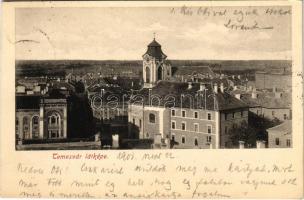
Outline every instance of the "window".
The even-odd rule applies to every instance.
[[[258,116],[259,114],[259,110],[258,109],[256,113],[257,113]]]
[[[287,120],[287,115],[285,113],[283,117],[284,117],[284,120]]]
[[[175,110],[171,110],[171,116],[175,116]]]
[[[228,114],[226,112],[225,114],[225,120],[229,119],[228,118]]]
[[[149,115],[149,122],[151,123],[155,123],[155,115],[151,113]]]
[[[38,138],[39,136],[39,118],[38,116],[34,116],[32,119],[32,137],[34,138]]]
[[[29,139],[30,138],[29,125],[30,125],[29,118],[28,117],[24,117],[23,120],[23,135],[24,139]]]
[[[171,138],[173,142],[174,140],[175,142],[175,134],[172,134]]]
[[[209,125],[208,124],[207,129],[208,134],[211,134],[212,132],[212,127],[213,126]]]
[[[186,117],[186,111],[184,109],[182,112],[182,117]]]
[[[243,117],[243,111],[241,111],[241,117]]]
[[[275,111],[272,111],[272,116],[275,116]]]
[[[229,133],[228,132],[228,128],[229,127],[225,126],[225,134]]]
[[[186,123],[184,122],[182,122],[182,130],[186,130]]]
[[[195,138],[194,143],[195,146],[198,146],[198,140],[199,139]]]
[[[194,125],[194,130],[195,132],[199,132],[199,126],[196,122]]]
[[[278,145],[280,145],[280,141],[279,138],[276,138],[275,140],[275,144]]]
[[[134,120],[132,120],[134,125],[135,125],[135,118],[132,119]]]
[[[194,118],[196,118],[197,120],[198,116],[198,112],[196,110],[194,113]]]
[[[211,136],[207,136],[207,142],[210,143],[211,143]]]
[[[139,123],[140,129],[142,126],[142,120],[140,118]]]
[[[287,139],[286,142],[286,146],[289,147],[291,146],[291,142],[290,139]]]
[[[16,121],[16,132],[18,132],[19,124],[19,119],[17,117],[15,123]]]
[[[211,113],[208,113],[207,115],[207,119],[210,120],[211,120]]]
[[[232,118],[235,118],[235,113],[233,111],[232,116]]]
[[[173,121],[171,123],[171,128],[174,129],[176,128],[176,123],[177,122]]]
[[[184,144],[185,144],[186,138],[185,140],[185,136],[182,136],[182,140],[181,143]]]

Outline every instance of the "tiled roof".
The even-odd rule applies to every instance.
[[[170,106],[174,105],[167,103],[171,101],[175,98],[174,102],[176,107],[190,108],[205,108],[209,110],[226,110],[233,109],[249,107],[246,104],[227,93],[226,92],[222,93],[219,91],[216,95],[212,88],[211,83],[205,83],[206,91],[206,96],[204,91],[199,91],[200,87],[200,83],[192,83],[192,88],[188,90],[188,83],[182,82],[176,82],[160,81],[156,86],[151,89],[150,94],[151,95],[160,97],[160,103],[156,98],[152,98],[152,105]],[[149,89],[145,88],[140,91],[138,95],[144,98],[144,104],[149,106]],[[138,96],[137,98],[133,98],[133,102],[138,102],[140,98]],[[206,98],[206,105],[205,102],[205,96]],[[201,98],[197,97],[200,96],[201,93]]]
[[[285,121],[281,124],[271,128],[267,129],[267,131],[274,131],[287,133],[291,133],[292,129],[292,122],[291,120],[287,120]]]
[[[275,93],[271,92],[267,92],[265,93],[257,93],[257,97],[256,99],[252,98],[252,94],[244,94],[241,96],[241,100],[245,102],[250,107],[255,107],[260,106],[266,108],[291,108],[292,99],[290,93],[282,93],[282,95],[279,99],[275,97]]]
[[[196,76],[205,75],[207,74],[211,76],[211,77],[215,77],[215,75],[213,71],[211,70],[209,66],[179,66],[181,67],[177,67],[177,69],[175,73],[172,75],[182,75],[186,76],[187,75],[192,75]]]

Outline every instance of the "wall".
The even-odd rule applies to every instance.
[[[245,121],[248,123],[248,108],[241,108],[243,109],[239,109],[225,110],[220,112],[220,136],[220,148],[229,148],[233,147],[228,134],[230,129],[234,128],[233,127],[233,123],[234,125],[235,123],[238,128],[244,120]],[[227,114],[227,118],[225,120],[225,114]],[[243,112],[243,117],[241,114],[242,110]],[[233,118],[233,114],[234,112],[234,116]]]
[[[171,130],[171,140],[173,134],[175,139],[178,144],[174,144],[174,148],[210,148],[210,143],[207,142],[207,137],[211,135],[211,142],[212,148],[215,148],[216,139],[215,134],[216,132],[215,113],[214,111],[205,110],[197,109],[186,109],[174,108],[175,112],[175,116],[171,116],[171,122],[174,121],[176,122],[176,128]],[[209,124],[212,128],[212,133],[208,135],[207,128]],[[196,122],[199,126],[198,132],[195,132],[194,125]],[[186,122],[186,130],[182,130],[181,125],[182,127],[182,122]],[[186,110],[186,117],[182,117],[181,111]],[[194,113],[196,110],[198,113],[198,119],[194,118]],[[207,113],[211,113],[211,120],[207,120]],[[182,143],[182,136],[186,137],[185,138],[185,144]],[[197,147],[195,144],[195,137],[198,142]]]
[[[288,148],[287,144],[287,140],[290,140],[290,147],[292,147],[292,134],[290,133],[285,132],[281,131],[274,131],[268,130],[268,147],[271,148]],[[279,145],[276,145],[276,138],[280,139],[279,140]]]

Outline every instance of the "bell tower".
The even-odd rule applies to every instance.
[[[155,35],[154,38],[152,42],[148,45],[148,48],[146,52],[143,56],[143,75],[144,87],[146,88],[150,88],[156,85],[158,81],[165,80],[169,80],[171,76],[171,65],[166,61],[167,56],[162,52],[161,46],[155,39]]]

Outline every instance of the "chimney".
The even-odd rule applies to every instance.
[[[257,98],[257,94],[254,90],[252,93],[252,99],[256,99]]]
[[[241,79],[241,75],[239,75],[236,77],[240,80]]]
[[[245,142],[243,141],[239,141],[239,149],[244,149],[245,145]]]
[[[192,83],[190,82],[188,82],[188,89],[191,89],[192,87]]]
[[[214,92],[217,93],[218,93],[218,86],[215,82],[214,87]]]
[[[206,90],[205,89],[205,85],[201,83],[200,86],[200,91]]]
[[[235,84],[233,87],[234,92],[236,89],[237,91],[237,86]]]
[[[241,94],[235,94],[235,98],[236,98],[240,100],[241,98]]]
[[[232,75],[232,79],[235,79],[235,77],[236,76]]]
[[[222,83],[221,82],[220,87],[221,93],[224,93],[224,84]]]
[[[257,140],[256,142],[256,146],[258,149],[263,148],[267,147],[266,146],[266,142],[262,140]]]

